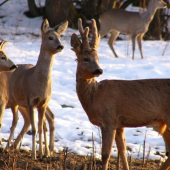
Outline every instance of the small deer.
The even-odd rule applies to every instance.
[[[134,59],[135,45],[136,39],[137,39],[141,57],[143,60],[142,43],[142,39],[144,35],[147,31],[150,23],[152,20],[157,9],[164,8],[166,8],[166,3],[161,0],[150,0],[148,6],[147,11],[143,12],[144,13],[134,12],[130,12],[120,9],[111,9],[103,13],[99,18],[100,28],[99,33],[101,37],[102,37],[108,33],[111,33],[108,43],[109,46],[116,58],[117,57],[118,57],[113,47],[115,41],[119,33],[127,34],[131,36],[132,42],[132,59]]]
[[[13,108],[13,106],[9,96],[9,80],[13,72],[11,71],[7,71],[5,72],[0,72],[0,114],[0,129],[1,129],[3,117],[5,110],[11,108],[13,115],[13,119],[10,136],[7,143],[6,148],[8,151],[10,144],[11,140],[14,134],[14,131],[18,121],[18,113],[17,109]],[[54,123],[54,115],[50,109],[51,108],[47,107],[45,115],[49,123],[50,129],[50,144],[48,149],[47,132],[47,128],[46,121],[44,121],[43,128],[44,132],[45,144],[45,155],[48,156],[53,153],[54,149],[54,132],[55,128]],[[20,106],[18,108],[22,115],[24,119],[24,125],[20,133],[14,143],[11,147],[11,149],[16,149],[19,145],[25,133],[27,132],[30,125],[30,121],[28,109]],[[49,154],[49,150],[50,148],[50,152]]]
[[[11,108],[13,115],[13,119],[10,136],[8,140],[8,142],[6,148],[8,151],[10,144],[11,140],[14,134],[14,131],[17,124],[18,118],[18,114],[17,109],[13,108],[14,107],[10,105],[11,102],[9,96],[9,81],[10,77],[13,72],[9,70],[13,70],[18,67],[11,61],[3,51],[7,42],[6,43],[5,41],[0,44],[0,50],[1,48],[0,54],[1,56],[0,61],[1,59],[3,60],[0,64],[0,110],[0,129],[1,129],[3,117],[5,109],[6,108]],[[54,115],[50,109],[51,108],[47,107],[46,112],[46,117],[49,123],[50,129],[50,144],[48,149],[47,132],[47,128],[46,121],[44,121],[43,130],[44,130],[45,146],[45,155],[48,156],[53,153],[54,149],[54,132],[55,128],[54,123]],[[23,128],[14,143],[11,147],[12,149],[16,149],[19,145],[24,135],[27,131],[30,125],[30,122],[28,110],[26,108],[19,106],[18,110],[19,109],[24,119],[24,124]],[[50,149],[50,154],[49,151],[49,147]]]
[[[123,162],[127,163],[125,156],[125,148],[124,127],[129,127],[152,126],[162,133],[168,148],[170,148],[170,139],[169,130],[165,129],[170,127],[170,116],[169,112],[170,106],[169,102],[170,98],[170,79],[159,79],[137,80],[105,80],[98,82],[94,79],[103,73],[103,71],[99,65],[99,59],[97,53],[99,38],[96,26],[95,20],[92,19],[92,39],[89,43],[88,38],[89,29],[88,27],[83,30],[81,18],[78,21],[78,28],[82,38],[82,43],[76,34],[72,34],[71,41],[72,50],[75,51],[77,58],[76,89],[78,97],[91,123],[100,127],[102,135],[102,169],[107,170],[108,166],[108,162],[112,148],[114,139],[115,139],[122,158],[124,158]],[[170,167],[170,157],[169,156],[161,169],[165,169]],[[124,169],[128,169],[128,165],[124,165]],[[154,124],[158,122],[158,126]]]
[[[34,66],[28,64],[18,65],[18,69],[12,74],[9,80],[9,97],[11,102],[10,105],[12,109],[16,110],[18,109],[18,105],[27,108],[28,110],[32,128],[32,158],[36,160],[36,136],[35,113],[35,107],[38,111],[38,121],[39,143],[39,156],[41,159],[43,154],[42,141],[42,136],[43,124],[45,116],[47,105],[51,97],[51,86],[52,84],[51,77],[54,58],[54,54],[55,54],[63,50],[64,46],[60,43],[60,36],[66,29],[68,25],[67,21],[58,25],[51,30],[47,20],[44,20],[41,27],[42,36],[42,40],[40,52],[38,60],[36,65]]]
[[[5,54],[4,49],[7,43],[6,41],[2,41],[0,44],[0,72],[4,71],[8,71],[16,69],[18,67],[8,58],[9,57]]]

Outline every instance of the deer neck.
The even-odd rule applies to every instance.
[[[86,112],[88,112],[88,109],[92,104],[94,100],[94,94],[97,92],[98,88],[98,82],[94,79],[96,78],[90,79],[84,79],[82,75],[77,72],[76,77],[76,89],[78,97],[82,105]]]
[[[146,23],[148,23],[149,24],[153,18],[155,13],[157,9],[155,8],[151,2],[148,4],[148,6],[147,11],[146,11],[140,15],[145,19]]]
[[[41,48],[38,60],[36,66],[35,65],[34,75],[37,79],[38,80],[47,80],[51,79],[52,73],[53,63],[54,59],[54,55],[52,55],[48,53],[41,47]]]

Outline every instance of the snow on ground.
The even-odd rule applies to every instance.
[[[78,30],[67,29],[61,40],[65,47],[63,51],[56,55],[54,63],[52,76],[53,80],[52,93],[52,97],[49,105],[55,116],[55,147],[57,152],[64,147],[68,147],[70,151],[83,155],[86,155],[92,153],[92,132],[95,139],[96,156],[100,158],[101,148],[101,136],[99,128],[91,124],[80,104],[76,94],[75,85],[76,62],[75,61],[76,57],[73,51],[70,50],[70,37],[72,33],[78,33]],[[135,53],[135,61],[131,59],[132,54],[130,41],[115,41],[115,49],[118,54],[119,58],[115,58],[111,52],[107,44],[107,39],[101,39],[98,52],[100,60],[100,65],[104,72],[102,76],[96,79],[99,81],[105,79],[121,79],[130,80],[134,79],[163,78],[170,78],[170,43],[167,48],[163,57],[162,54],[167,43],[163,41],[143,41],[143,47],[144,59],[141,61],[138,46]],[[17,64],[26,63],[36,64],[39,53],[41,41],[40,27],[42,22],[42,17],[38,17],[34,19],[29,19],[24,16],[23,12],[28,10],[27,3],[26,1],[18,0],[11,0],[0,8],[0,16],[5,16],[0,18],[0,38],[1,38],[9,42],[5,50],[9,57]],[[143,143],[146,134],[146,155],[148,151],[151,147],[150,156],[151,159],[160,159],[160,156],[154,154],[157,152],[164,155],[165,149],[164,141],[160,135],[151,128],[141,127],[137,128],[125,128],[127,146],[132,149],[128,150],[126,155],[130,155],[135,158],[142,158],[143,152]],[[9,135],[12,118],[12,114],[9,109],[5,111],[1,134],[1,137],[7,139]],[[31,135],[26,134],[22,142],[22,148],[27,149],[31,149]],[[23,119],[21,115],[19,115],[19,119],[14,138],[18,135],[23,125]],[[117,151],[115,142],[112,151],[112,156],[117,156]],[[66,105],[71,107],[64,108],[60,105]],[[6,146],[5,141],[1,145]]]

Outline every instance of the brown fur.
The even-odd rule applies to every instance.
[[[155,13],[157,9],[166,7],[166,3],[161,0],[150,0],[148,6],[147,11],[143,13],[135,12],[130,12],[120,9],[111,9],[103,13],[99,18],[100,25],[100,29],[99,33],[102,37],[108,33],[111,33],[111,37],[109,39],[108,44],[116,58],[117,57],[118,57],[113,47],[115,41],[119,34],[119,33],[128,34],[131,36],[132,40],[132,50],[133,54],[132,55],[132,59],[134,59],[135,44],[136,40],[137,39],[141,55],[141,58],[143,58],[142,47],[142,41],[143,35],[147,32],[149,25],[152,20]]]
[[[12,73],[13,72],[3,72],[1,73],[0,74],[0,130],[1,128],[2,122],[5,108],[11,108],[13,115],[13,119],[10,136],[7,144],[6,149],[9,149],[10,144],[12,137],[13,137],[15,128],[17,124],[18,119],[18,115],[17,108],[13,108],[11,104],[10,106],[11,101],[9,97],[9,80]],[[21,132],[16,139],[14,143],[11,147],[12,149],[16,149],[19,145],[25,133],[27,132],[30,125],[30,120],[28,112],[26,108],[19,106],[18,108],[22,115],[24,119],[24,125],[21,131]],[[54,150],[54,127],[55,129],[54,122],[54,116],[49,107],[47,107],[46,112],[46,117],[49,123],[50,129],[50,144],[49,146],[51,154]],[[47,133],[46,135],[47,129],[44,128],[45,147],[45,155],[48,156],[49,156],[48,142],[46,139],[47,139]],[[46,121],[44,121],[44,127],[48,127],[46,125]]]
[[[17,124],[18,119],[18,115],[17,108],[13,107],[10,103],[11,103],[11,101],[9,97],[9,80],[11,76],[12,72],[3,72],[1,73],[0,74],[0,130],[1,128],[2,122],[5,108],[11,108],[13,115],[13,120],[12,125],[10,129],[11,131],[6,148],[7,149],[9,149],[10,144],[12,137],[13,137],[15,128]],[[16,149],[19,145],[25,133],[27,132],[30,125],[30,120],[28,111],[26,108],[19,106],[19,108],[18,108],[22,115],[24,119],[24,125],[21,131],[21,132],[16,139],[14,143],[11,147],[12,149]],[[54,116],[49,107],[47,107],[45,115],[49,123],[50,129],[50,144],[49,146],[51,154],[54,150],[54,127],[55,129],[54,122]],[[47,138],[47,133],[46,135],[47,129],[46,130],[45,127],[47,127],[46,122],[47,121],[44,121],[44,137],[46,141],[45,142],[45,155],[48,156],[49,156],[49,152]]]
[[[40,53],[36,66],[29,65],[23,64],[25,65],[19,65],[17,71],[13,72],[9,80],[9,95],[10,101],[9,105],[14,112],[13,115],[17,115],[18,106],[25,107],[28,111],[32,127],[33,138],[32,139],[32,158],[36,160],[36,145],[35,141],[36,137],[35,114],[34,109],[37,108],[38,112],[39,124],[38,122],[39,142],[40,146],[39,147],[39,155],[41,159],[43,154],[42,141],[42,135],[43,123],[47,106],[48,103],[51,97],[51,76],[54,57],[54,54],[60,52],[63,47],[60,42],[60,35],[67,29],[68,22],[61,23],[60,25],[56,26],[53,30],[49,30],[49,25],[47,20],[45,20],[42,25],[41,29],[42,33],[42,41]]]
[[[169,112],[170,106],[169,102],[170,98],[170,79],[159,79],[137,80],[105,80],[98,82],[94,78],[98,76],[103,73],[98,74],[94,74],[97,70],[101,70],[101,69],[98,63],[97,48],[92,50],[93,49],[89,48],[89,52],[83,50],[82,44],[75,33],[71,38],[71,45],[76,53],[77,57],[78,65],[77,63],[76,83],[77,95],[91,123],[100,127],[102,134],[102,158],[103,170],[106,170],[108,166],[108,161],[109,159],[114,138],[116,139],[118,149],[123,162],[124,169],[129,169],[127,163],[125,152],[126,147],[123,127],[133,127],[146,126],[153,125],[154,128],[161,133],[166,129],[163,135],[165,142],[168,143],[169,138],[167,137],[168,129],[163,127],[170,127],[170,116]],[[170,166],[169,157],[162,169],[166,169]],[[94,29],[97,29],[94,20],[92,20]],[[81,24],[81,20],[79,18],[79,25]],[[88,58],[88,61],[85,59]]]

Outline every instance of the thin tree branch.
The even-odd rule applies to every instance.
[[[4,4],[10,0],[7,0],[3,2],[0,4],[0,7]]]

